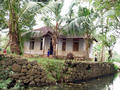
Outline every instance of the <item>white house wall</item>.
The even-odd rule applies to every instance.
[[[67,39],[66,40],[66,50],[64,51],[62,51],[62,39],[59,39],[58,50],[58,55],[61,56],[67,56],[67,54],[71,52],[72,54],[73,52],[73,55],[77,57],[81,57],[85,56],[85,52],[84,47],[85,49],[85,43],[84,45],[85,41],[82,39],[80,39],[79,42],[79,51],[73,51],[73,39],[69,39],[71,38]]]
[[[47,55],[48,50],[50,47],[50,37],[49,36],[45,38],[45,50],[44,55]]]
[[[67,39],[66,40],[66,50],[64,51],[62,51],[62,40],[64,39],[60,39],[58,40],[57,51],[57,55],[60,56],[67,56],[67,54],[71,52],[71,54],[72,52],[74,56],[79,57],[84,57],[85,55],[85,40],[83,39],[79,39],[79,51],[73,51],[73,39],[69,39],[71,38]],[[47,55],[48,50],[50,47],[50,39],[52,38],[48,37],[45,37],[45,43],[43,45],[45,44],[45,46],[43,46],[44,51],[42,50],[40,50],[40,38],[36,38],[34,44],[34,49],[32,50],[29,49],[30,45],[30,41],[26,41],[24,44],[24,53],[27,54],[34,54],[43,55]]]
[[[40,50],[40,38],[36,38],[34,44],[34,49],[32,50],[29,49],[30,45],[30,41],[26,41],[24,44],[24,53],[27,54],[36,54],[43,55],[43,50]]]

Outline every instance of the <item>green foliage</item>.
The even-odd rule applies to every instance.
[[[118,66],[114,64],[114,67],[116,71],[120,69],[119,68]]]
[[[1,70],[0,75],[0,79],[5,80],[7,79],[9,75],[9,71],[8,70],[4,70],[1,66],[0,69],[1,69],[0,72]]]
[[[114,50],[113,55],[113,56],[111,60],[109,61],[114,62],[118,62],[119,64],[120,60],[120,55],[116,52]]]
[[[34,3],[36,2],[31,2],[28,0],[11,0],[13,1],[9,0],[3,0],[0,4],[1,5],[0,10],[1,8],[0,13],[1,11],[0,18],[1,22],[0,23],[1,26],[0,29],[3,29],[5,27],[7,28],[8,26],[9,30],[9,35],[13,36],[11,35],[13,34],[11,33],[16,32],[17,40],[19,40],[15,42],[19,43],[18,49],[22,51],[23,47],[24,38],[20,36],[22,35],[21,34],[29,30],[32,30],[32,28],[35,24],[35,20],[34,18],[37,13],[38,10],[42,7],[43,7],[43,3],[42,2]],[[9,19],[7,18],[5,17],[9,17]],[[15,19],[15,23],[14,21]],[[11,41],[12,43],[12,40]]]
[[[35,60],[43,66],[44,70],[46,70],[46,71],[48,74],[48,78],[54,80],[59,80],[61,76],[62,70],[64,66],[64,60],[51,59],[47,58],[29,58],[27,59],[31,61]]]
[[[42,21],[48,26],[52,27],[54,30],[54,28],[56,25],[56,24],[57,22],[60,27],[61,25],[61,24],[63,21],[63,16],[62,18],[61,13],[63,5],[63,1],[53,1],[55,0],[51,1],[47,4],[49,5],[47,5],[43,8],[42,8],[40,12],[42,16]],[[56,23],[54,23],[55,21]]]
[[[5,89],[3,90],[7,89],[7,85],[11,82],[11,79],[6,79],[8,80],[0,80],[0,89]]]
[[[0,89],[5,90],[7,89],[8,84],[12,81],[10,77],[9,79],[9,75],[13,74],[13,72],[12,72],[10,67],[5,68],[7,67],[5,65],[1,65],[3,66],[0,66]],[[20,90],[24,88],[20,86],[20,82],[17,82],[13,88],[11,89],[14,90]],[[5,60],[7,63],[7,58],[2,57],[2,60]]]
[[[5,90],[7,90],[7,86],[11,81],[10,77],[9,79],[5,80],[0,80],[0,89]],[[12,88],[10,89],[13,90],[23,90],[24,88],[25,87],[21,87],[20,84],[21,83],[16,83],[16,85]]]
[[[119,6],[120,0],[110,0],[112,1],[106,0],[94,0],[93,4],[96,8],[97,10],[101,10],[105,9],[106,11],[113,10],[115,11],[115,15],[118,16],[120,15],[119,9],[120,11],[120,4]]]
[[[9,39],[7,36],[1,36],[0,39],[0,48],[5,48],[8,43]]]
[[[71,18],[70,19],[68,24],[66,24],[65,31],[66,32],[69,34],[75,36],[73,35],[81,36],[79,35],[84,36],[86,34],[88,34],[90,38],[91,36],[94,37],[95,29],[95,27],[93,23],[96,18],[96,14],[97,15],[93,10],[93,9],[84,8],[79,6],[78,8],[78,12],[76,16],[74,16]]]
[[[48,65],[46,66],[48,71],[52,73],[53,77],[57,79],[55,80],[59,80],[61,76],[62,71],[64,64],[65,63],[62,63],[58,62],[60,63],[56,62],[52,61],[54,62],[48,62]]]

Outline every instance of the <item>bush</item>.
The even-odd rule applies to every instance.
[[[51,73],[53,78],[54,78],[58,81],[60,79],[63,67],[64,67],[64,63],[63,62],[49,61],[46,67],[47,71]]]
[[[74,57],[73,53],[68,53],[67,55],[67,59],[72,59],[73,61]]]

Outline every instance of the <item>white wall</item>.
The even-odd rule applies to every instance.
[[[40,50],[40,41],[41,39],[40,38],[36,38],[34,44],[34,49],[32,50],[29,49],[30,45],[30,41],[28,41],[24,42],[24,53],[27,54],[36,54],[43,55],[43,50]]]
[[[67,39],[66,40],[66,51],[62,51],[62,40],[64,39],[59,39],[58,42],[57,55],[60,56],[67,56],[67,54],[71,52],[72,54],[73,52],[74,56],[82,57],[85,56],[85,40],[83,39],[79,39],[79,51],[73,51],[73,39],[69,39],[71,38]],[[44,52],[44,55],[47,55],[48,50],[50,47],[50,39],[52,39],[48,36],[49,37],[45,37],[45,47],[42,48],[46,50],[43,52],[43,50],[40,50],[40,38],[35,39],[34,48],[34,50],[30,50],[29,48],[30,44],[30,41],[26,41],[24,44],[24,53],[27,54],[36,54],[43,55]]]
[[[85,56],[85,48],[84,50],[85,46],[85,41],[82,39],[79,40],[79,51],[73,51],[73,39],[69,39],[71,38],[67,39],[66,40],[66,51],[62,51],[62,39],[59,39],[58,50],[58,55],[62,56],[66,56],[67,54],[71,52],[72,54],[73,52],[74,56],[82,57]]]

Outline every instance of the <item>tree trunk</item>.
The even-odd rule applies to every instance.
[[[53,57],[56,58],[56,50],[57,38],[56,34],[54,33],[53,37],[52,35],[52,39],[53,51]]]
[[[89,41],[87,37],[86,39],[86,59],[90,58],[89,57]]]
[[[9,13],[10,17],[9,15],[9,34],[10,44],[10,48],[11,52],[17,54],[21,54],[20,43],[20,37],[18,25],[18,20],[17,15],[14,10],[15,8],[14,9],[11,5],[13,4],[10,4],[10,8],[11,7],[9,11],[10,15]],[[12,3],[12,2],[11,1],[11,3]]]
[[[58,41],[58,35],[59,37],[58,33],[59,35],[58,29],[59,31],[59,25],[57,21],[56,23],[56,27],[55,25],[54,31],[52,36],[52,40],[53,50],[53,57],[56,58],[57,56],[57,52],[56,45]]]
[[[20,45],[19,37],[18,37],[16,32],[10,32],[9,34],[10,42],[11,40],[10,44],[10,48],[11,52],[17,54],[21,54]],[[11,31],[11,30],[10,29],[10,31]]]
[[[108,60],[111,60],[112,58],[112,50],[110,49],[109,48],[108,53],[109,55]]]
[[[100,61],[103,62],[104,60],[104,46],[102,46],[101,56]]]
[[[86,59],[90,58],[89,57],[89,38],[87,33],[86,42],[85,40],[86,44]]]

